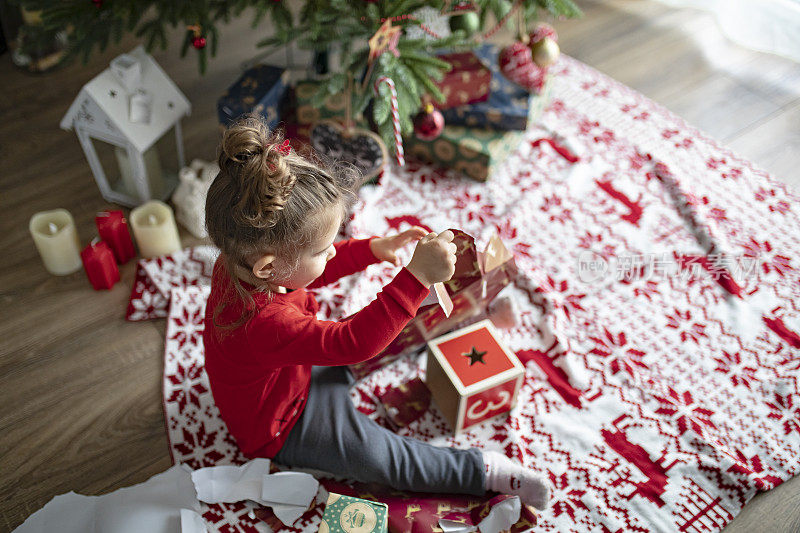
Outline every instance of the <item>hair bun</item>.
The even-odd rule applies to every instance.
[[[222,153],[229,161],[237,163],[245,163],[254,155],[263,153],[265,145],[269,142],[269,132],[263,122],[250,116],[245,116],[226,129],[223,135],[221,146]]]
[[[247,115],[238,120],[225,131],[221,144],[219,167],[227,170],[229,174],[236,177],[237,199],[232,215],[238,222],[257,227],[269,227],[275,224],[277,211],[283,208],[297,179],[291,173],[288,165],[280,149],[281,136],[270,132],[264,121],[259,116]]]

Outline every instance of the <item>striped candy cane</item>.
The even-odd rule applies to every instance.
[[[375,83],[375,91],[378,95],[378,88],[381,83],[385,83],[389,86],[391,93],[391,109],[395,138],[396,159],[399,166],[404,166],[404,154],[402,142],[400,120],[399,118],[398,103],[396,88],[393,80],[386,76],[381,76]]]

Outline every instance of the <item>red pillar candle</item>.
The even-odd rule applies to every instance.
[[[135,252],[133,243],[127,222],[123,216],[122,211],[105,211],[98,213],[95,220],[100,238],[112,250],[117,263],[122,264],[127,262],[135,256]]]
[[[94,239],[81,253],[83,264],[89,280],[95,290],[110,289],[120,278],[119,270],[113,253],[107,243]]]

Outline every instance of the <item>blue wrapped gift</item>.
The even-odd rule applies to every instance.
[[[280,108],[289,91],[285,69],[267,65],[257,65],[245,71],[237,81],[218,99],[217,106],[219,122],[225,127],[241,115],[252,112],[263,116],[271,129],[275,128],[280,120]]]
[[[484,44],[476,49],[475,53],[492,72],[489,95],[487,101],[441,110],[446,124],[473,128],[497,130],[526,130],[529,122],[536,121],[549,95],[549,77],[541,94],[532,94],[508,79],[501,73],[498,63],[499,47],[491,44]]]

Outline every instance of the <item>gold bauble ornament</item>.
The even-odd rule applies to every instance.
[[[546,37],[530,45],[533,60],[539,67],[545,68],[556,62],[560,54],[560,49],[555,40],[549,37]]]

